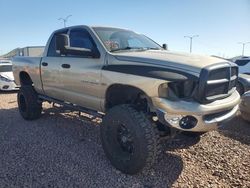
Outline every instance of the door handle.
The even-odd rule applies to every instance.
[[[48,66],[48,63],[44,62],[42,62],[42,66]]]
[[[62,64],[62,66],[61,64],[62,68],[70,68],[71,67],[70,64]]]

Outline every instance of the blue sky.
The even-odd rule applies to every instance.
[[[89,1],[77,0],[71,1],[67,0],[0,0],[0,54],[3,54],[17,47],[22,47],[34,45],[45,45],[49,36],[53,30],[63,27],[63,23],[58,21],[58,17],[64,17],[70,14],[74,15],[68,20],[68,25],[79,25],[83,24],[90,25],[102,25],[122,27],[131,29],[145,34],[159,43],[167,43],[170,50],[174,51],[189,52],[189,40],[183,36],[197,34],[200,36],[194,39],[193,48],[193,52],[200,54],[217,55],[226,57],[230,57],[240,55],[243,47],[237,42],[243,41],[245,42],[250,41],[250,0],[166,0],[156,0],[152,1],[146,0],[128,0],[124,1],[110,0],[95,0]],[[250,55],[250,44],[245,47],[245,55]]]

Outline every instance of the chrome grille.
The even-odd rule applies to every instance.
[[[237,81],[238,75],[238,66],[232,63],[221,63],[219,64],[213,65],[205,68],[201,71],[199,84],[198,93],[198,98],[200,102],[205,103],[211,102],[215,100],[224,98],[230,95],[235,89]]]

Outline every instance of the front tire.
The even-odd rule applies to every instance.
[[[110,161],[113,166],[122,172],[128,174],[135,174],[153,165],[157,158],[159,151],[159,136],[153,126],[147,118],[145,114],[136,110],[132,105],[119,105],[109,110],[103,119],[101,127],[101,135],[102,145],[105,153],[107,157]]]
[[[40,102],[38,102],[38,97],[36,92],[32,86],[22,86],[18,92],[17,98],[19,111],[22,117],[26,120],[34,120],[39,118],[41,114],[42,108],[42,103]]]

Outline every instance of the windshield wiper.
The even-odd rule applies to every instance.
[[[114,49],[109,52],[112,52],[126,50],[131,50],[135,49],[142,50],[160,50],[160,48],[155,48],[157,47],[153,48],[155,47],[132,47],[126,46],[128,47]]]
[[[126,46],[128,47],[114,49],[109,52],[112,52],[125,50],[137,49],[142,50],[146,50],[144,48],[140,47],[132,47]]]
[[[150,50],[162,50],[159,48],[155,48],[157,47],[153,48],[155,47],[145,47],[145,49]]]

